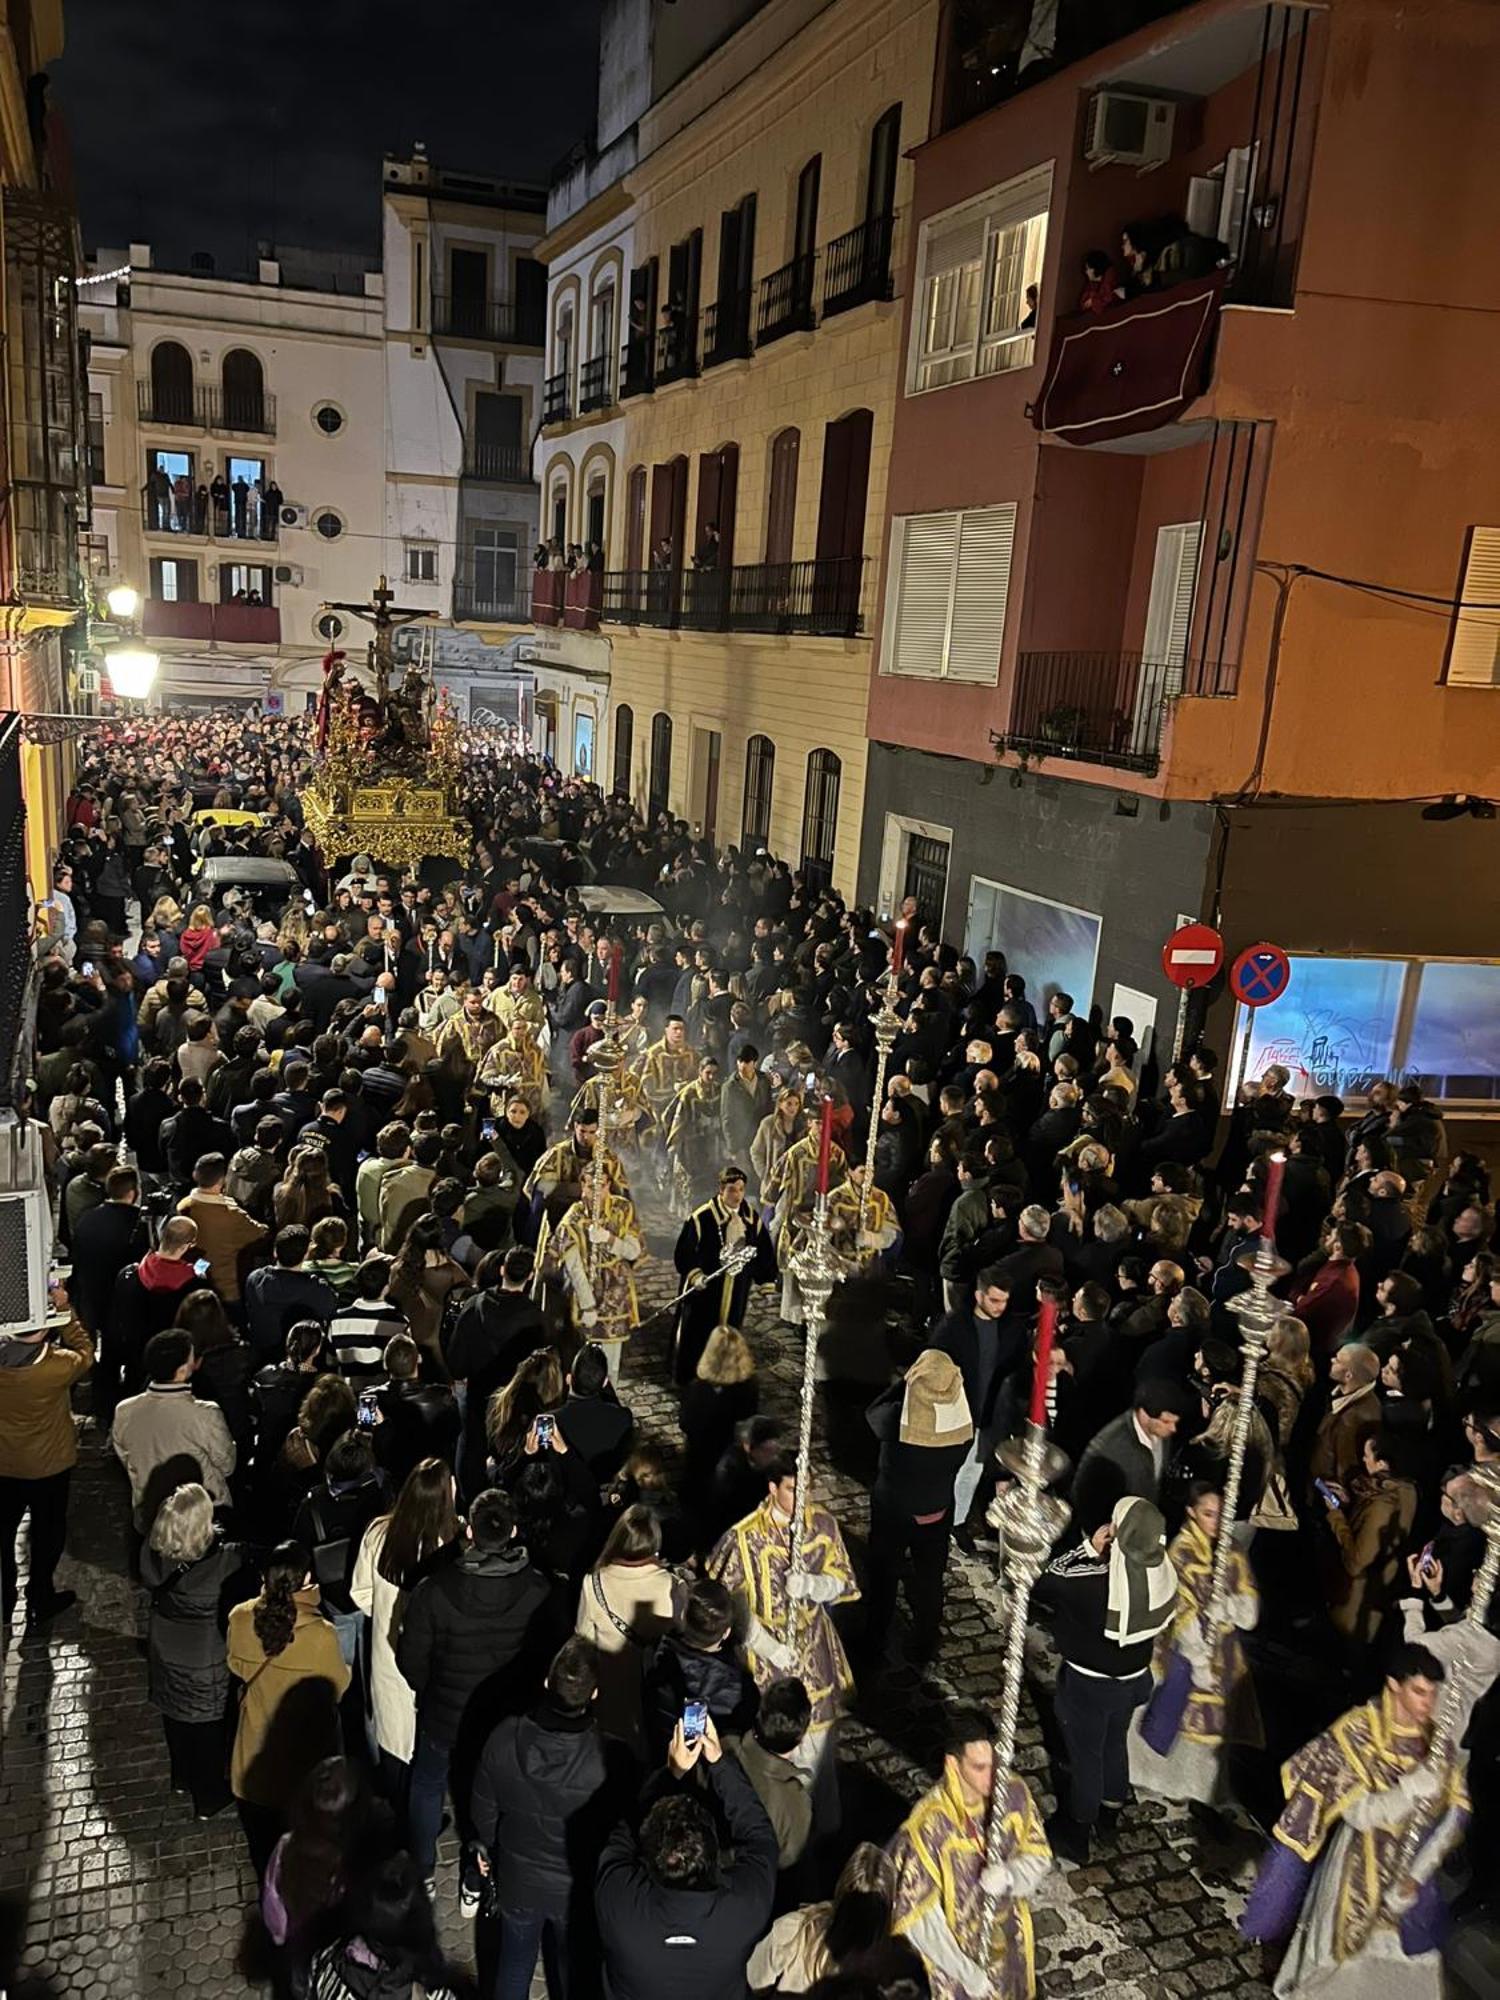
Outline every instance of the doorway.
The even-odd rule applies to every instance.
[[[916,899],[920,921],[939,929],[944,918],[953,829],[900,814],[886,813],[878,891],[878,907],[883,920],[897,913],[907,896]]]
[[[693,739],[690,815],[704,840],[710,842],[716,839],[722,753],[722,737],[720,731],[694,726]]]

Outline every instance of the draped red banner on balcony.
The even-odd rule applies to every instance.
[[[1057,322],[1042,392],[1030,410],[1035,427],[1070,442],[1089,444],[1153,430],[1173,421],[1210,383],[1221,300],[1230,273],[1227,269],[1116,305],[1101,314],[1069,316]]]

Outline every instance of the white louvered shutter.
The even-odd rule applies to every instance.
[[[994,686],[998,680],[1017,512],[1014,502],[1002,506],[966,512],[960,518],[957,572],[948,645],[947,678],[959,682]]]
[[[906,517],[895,524],[899,561],[891,618],[887,670],[891,674],[922,678],[940,678],[943,671],[955,563],[959,534],[959,517],[952,513]]]
[[[1452,686],[1500,686],[1500,609],[1461,608],[1455,615],[1444,680]],[[1465,607],[1500,605],[1500,528],[1477,526],[1472,528],[1460,597]]]

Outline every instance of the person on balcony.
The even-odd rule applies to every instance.
[[[215,476],[210,487],[210,494],[213,510],[213,533],[221,537],[228,532],[230,493],[229,484],[221,470]]]
[[[694,556],[694,567],[698,570],[714,570],[719,567],[722,547],[721,532],[717,521],[708,521],[705,527]]]
[[[284,497],[277,481],[272,477],[263,487],[260,517],[260,533],[262,539],[275,540],[280,513]]]
[[[248,512],[250,492],[249,483],[241,472],[231,485],[233,509],[233,531],[236,537],[245,538],[248,534]]]
[[[172,483],[164,467],[157,463],[150,470],[144,487],[149,521],[152,529],[157,531],[169,529],[171,525]]]
[[[194,490],[193,501],[192,529],[195,534],[206,535],[208,530],[209,498],[209,489],[206,482],[201,481]]]
[[[1106,251],[1095,249],[1086,253],[1083,259],[1084,284],[1078,302],[1079,313],[1100,315],[1125,295],[1116,267]]]
[[[186,473],[177,476],[172,483],[173,513],[172,528],[178,532],[187,532],[191,528],[193,485]]]

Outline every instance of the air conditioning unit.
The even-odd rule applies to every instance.
[[[303,505],[284,503],[279,510],[279,519],[281,527],[289,529],[306,528],[308,524],[308,508]]]
[[[295,587],[301,587],[304,581],[304,571],[300,566],[289,564],[279,564],[274,566],[274,579],[277,584]]]
[[[1120,89],[1102,89],[1091,99],[1084,157],[1092,167],[1108,164],[1132,165],[1144,172],[1167,161],[1171,155],[1177,106],[1174,101]]]
[[[37,1129],[12,1121],[0,1129],[0,1335],[32,1330],[46,1322],[49,1311],[47,1284],[52,1244],[51,1218],[44,1183],[44,1165]]]

